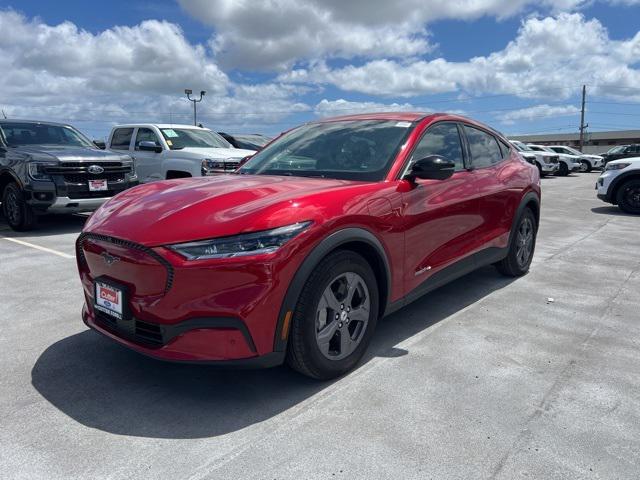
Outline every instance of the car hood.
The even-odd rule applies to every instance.
[[[158,246],[270,229],[303,221],[318,219],[321,214],[327,215],[331,203],[342,208],[356,195],[355,190],[376,184],[340,180],[294,177],[235,175],[213,176],[154,182],[130,189],[114,197],[97,210],[90,218],[85,227],[85,231],[116,237],[148,246]],[[313,195],[320,195],[323,201],[313,200]]]
[[[225,159],[241,159],[247,156],[255,154],[255,151],[251,150],[232,148],[197,148],[188,147],[181,149],[172,151],[181,155],[186,154],[192,158],[202,158]]]
[[[607,163],[607,165],[613,165],[630,163],[635,165],[639,165],[640,167],[640,157],[629,157],[631,158],[626,158],[614,160]]]
[[[52,161],[118,161],[131,158],[127,155],[124,155],[109,151],[93,148],[61,146],[39,145],[23,146],[15,147],[14,150],[28,155],[37,160]]]
[[[598,155],[587,154],[583,154],[582,157],[589,159],[602,160],[603,158],[602,156]]]

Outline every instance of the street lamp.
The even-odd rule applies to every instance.
[[[189,101],[193,102],[193,108],[194,126],[198,125],[197,124],[196,103],[201,102],[206,93],[206,91],[200,91],[200,95],[199,99],[191,98],[191,96],[193,92],[191,89],[185,89],[185,93]]]

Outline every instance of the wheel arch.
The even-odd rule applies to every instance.
[[[388,257],[382,244],[374,234],[364,228],[350,227],[332,233],[318,244],[305,258],[291,280],[280,309],[274,337],[274,351],[285,351],[286,349],[290,324],[285,325],[285,319],[294,310],[298,298],[308,278],[317,265],[325,258],[332,253],[339,250],[348,250],[356,253],[364,257],[373,269],[378,285],[380,295],[379,308],[379,317],[383,315],[390,297],[391,287],[391,274]]]
[[[23,187],[22,183],[17,176],[16,176],[9,170],[5,169],[0,171],[0,200],[4,193],[4,189],[8,184],[13,182],[17,183],[20,188]]]
[[[525,208],[531,209],[534,214],[536,221],[536,231],[539,227],[540,219],[540,199],[538,194],[533,191],[527,191],[522,198],[512,220],[512,224],[509,239],[509,244],[510,246],[517,226],[517,222]]]
[[[621,186],[629,180],[640,180],[640,170],[634,170],[620,175],[614,179],[609,187],[609,191],[608,195],[611,200],[615,202],[616,201],[618,192]]]

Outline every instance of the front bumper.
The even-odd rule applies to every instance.
[[[228,366],[259,368],[266,368],[283,364],[285,352],[273,352],[262,355],[257,354],[251,336],[240,320],[232,318],[194,318],[175,325],[162,325],[139,321],[135,319],[114,321],[85,304],[82,311],[83,321],[88,327],[137,352],[159,360],[174,362],[217,364]]]
[[[582,164],[580,163],[570,162],[569,164],[568,162],[569,169],[571,172],[575,172],[580,171]]]
[[[599,199],[608,203],[614,203],[615,201],[611,196],[609,190],[610,185],[617,176],[618,175],[616,171],[609,170],[602,173],[598,179],[595,187],[597,191],[597,196]]]
[[[558,171],[559,167],[559,165],[550,163],[546,164],[545,163],[541,163],[541,168],[544,173],[554,173]]]

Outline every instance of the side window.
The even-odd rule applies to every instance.
[[[429,128],[418,144],[412,156],[413,161],[432,155],[439,155],[455,163],[457,171],[464,169],[463,153],[458,129],[456,123],[440,123]]]
[[[133,133],[133,128],[122,128],[120,129],[116,129],[113,134],[110,147],[111,149],[122,150],[128,150]]]
[[[501,151],[502,154],[502,158],[505,159],[509,158],[511,152],[511,148],[501,141],[498,141],[499,147]]]
[[[498,142],[495,137],[479,129],[465,125],[464,127],[470,149],[472,165],[476,168],[482,168],[494,165],[502,161],[502,154]]]
[[[139,128],[136,136],[135,143],[135,149],[138,150],[140,142],[145,141],[149,141],[155,143],[157,146],[161,145],[154,131],[148,128]]]

